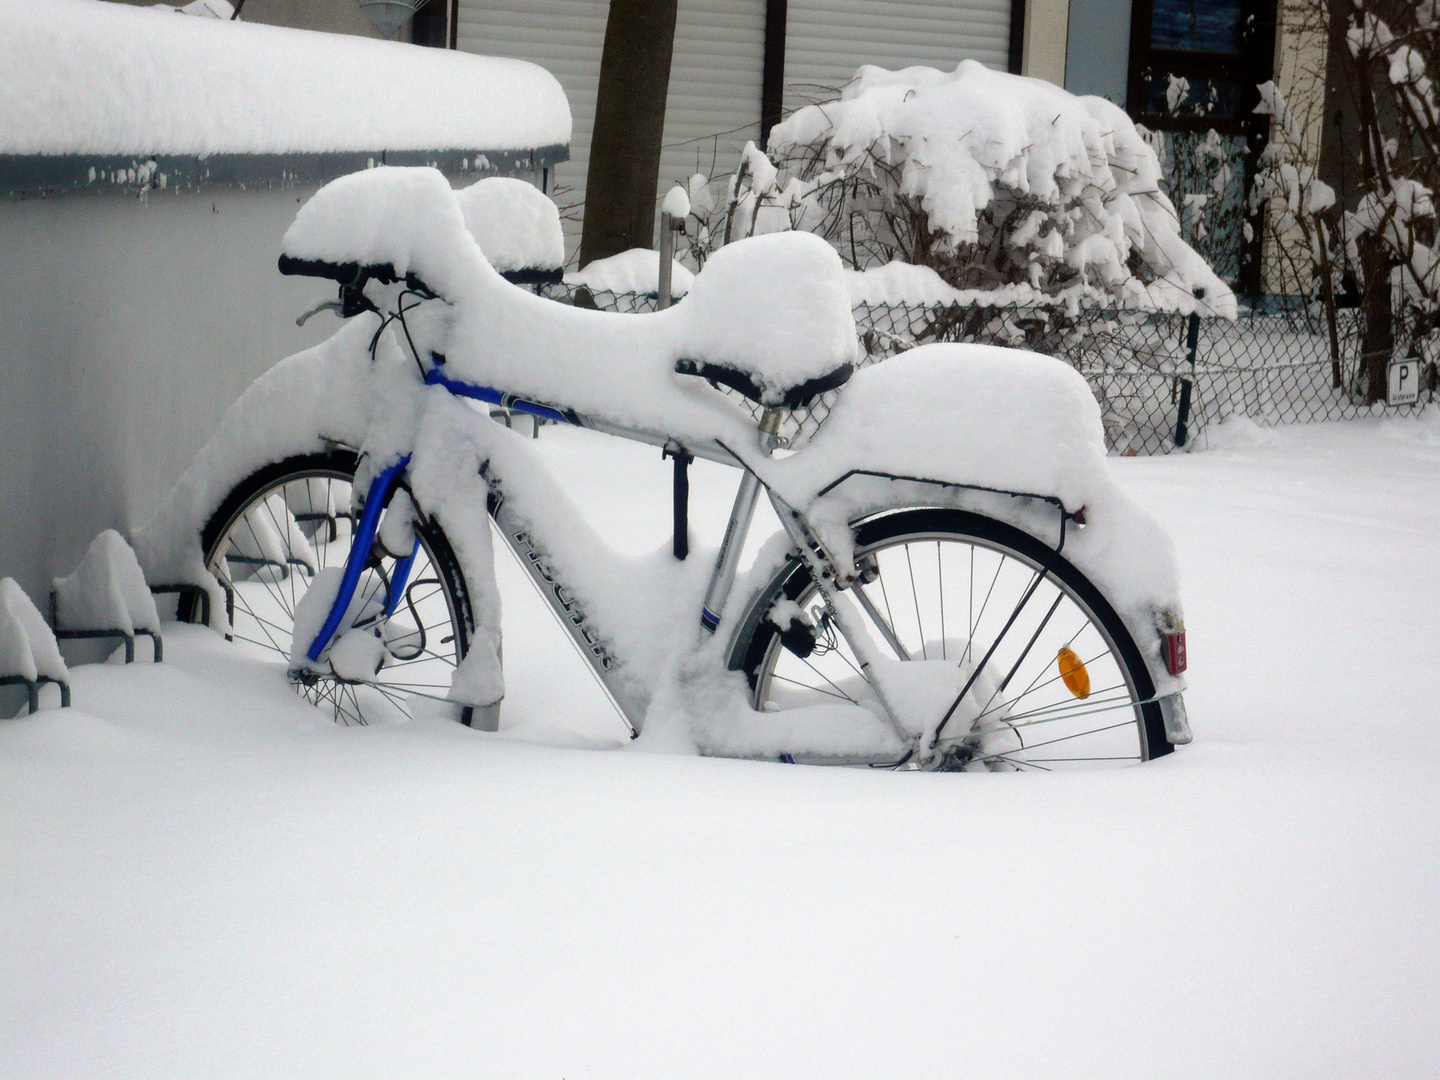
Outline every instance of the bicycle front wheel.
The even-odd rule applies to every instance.
[[[1150,674],[1128,629],[1102,593],[1068,560],[1024,532],[991,518],[956,510],[914,508],[863,522],[856,531],[856,563],[865,571],[851,593],[872,642],[888,660],[954,665],[958,685],[970,687],[942,731],[940,767],[1040,770],[1127,764],[1170,753]],[[754,707],[764,712],[839,701],[879,708],[852,650],[827,619],[810,573],[798,559],[778,576],[771,591],[752,610],[759,612],[753,632],[735,654],[752,687]]]
[[[290,664],[297,607],[319,573],[345,564],[357,521],[351,515],[352,485],[358,459],[352,451],[337,450],[288,458],[260,469],[235,486],[210,519],[201,537],[206,566],[225,589],[233,637],[268,659]],[[371,677],[356,680],[318,674],[297,685],[303,694],[345,724],[364,724],[375,718],[408,716],[423,702],[445,702],[456,667],[466,654],[473,623],[465,582],[456,557],[439,525],[417,515],[415,530],[419,545],[401,604],[386,625],[384,665]],[[399,560],[376,544],[358,590],[360,604],[383,597]],[[468,724],[472,710],[448,705]]]

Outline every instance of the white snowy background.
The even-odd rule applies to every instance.
[[[507,700],[498,736],[423,716],[403,725],[342,729],[294,695],[281,674],[201,628],[167,625],[167,663],[74,667],[75,708],[0,723],[0,1075],[26,1078],[91,1076],[920,1077],[1425,1077],[1440,1074],[1440,678],[1434,660],[1440,588],[1440,417],[1263,430],[1242,419],[1212,430],[1207,452],[1111,462],[1121,485],[1159,515],[1178,543],[1190,640],[1192,745],[1144,767],[1084,774],[929,775],[819,769],[624,751],[615,717],[506,554],[496,555],[506,599]],[[654,450],[548,427],[537,445],[608,540],[636,554],[668,543],[670,470]],[[720,531],[737,474],[700,461],[691,470],[696,535]]]

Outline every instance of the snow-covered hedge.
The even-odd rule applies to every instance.
[[[952,288],[1008,291],[1010,298],[1053,303],[1091,298],[1141,309],[1180,310],[1234,317],[1236,301],[1230,289],[1181,237],[1175,209],[1159,188],[1160,168],[1156,155],[1124,112],[1101,97],[1078,97],[1043,81],[994,71],[965,60],[952,73],[921,66],[895,71],[863,65],[837,101],[804,107],[771,130],[768,156],[750,146],[732,183],[730,204],[721,211],[726,238],[793,227],[824,234],[858,270],[897,259],[933,268]]]

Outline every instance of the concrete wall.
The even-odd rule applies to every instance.
[[[144,521],[248,382],[282,358],[317,341],[340,325],[327,314],[298,330],[295,315],[332,291],[322,282],[282,277],[275,268],[281,235],[308,191],[151,194],[149,200],[94,193],[0,203],[0,370],[4,375],[0,422],[0,576],[14,576],[43,610],[52,575],[70,573],[94,534],[110,526],[125,532]]]
[[[1022,49],[1022,74],[1048,81],[1058,86],[1065,86],[1067,58],[1067,39],[1070,5],[1070,0],[1026,0]]]
[[[1065,62],[1064,88],[1076,94],[1102,96],[1123,107],[1126,103],[1131,11],[1131,0],[1069,0],[1067,56]]]

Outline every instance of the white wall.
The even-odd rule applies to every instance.
[[[1026,0],[1022,53],[1022,74],[1047,81],[1064,88],[1066,75],[1069,0]]]
[[[319,281],[281,277],[276,268],[280,238],[307,192],[152,193],[148,201],[120,195],[83,194],[0,203],[0,295],[5,297],[0,333],[0,369],[4,374],[0,421],[0,576],[14,576],[44,610],[52,575],[70,573],[95,533],[110,526],[126,532],[144,521],[249,381],[285,356],[320,339],[339,325],[327,314],[298,330],[293,317],[332,290]]]

